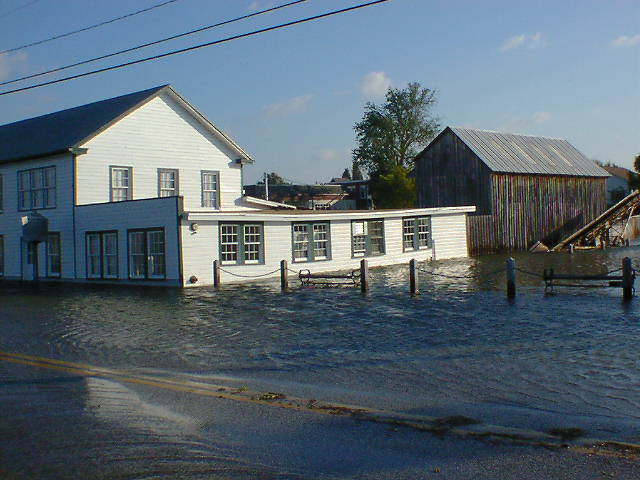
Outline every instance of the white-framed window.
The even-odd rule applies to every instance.
[[[46,248],[46,255],[47,253],[46,261],[47,277],[51,277],[55,278],[61,276],[61,248],[60,233],[50,233],[47,235]]]
[[[215,209],[219,208],[219,172],[207,171],[201,171],[202,207],[215,208]]]
[[[87,270],[87,278],[118,279],[118,235],[117,231],[105,231],[103,232],[91,232],[86,234]]]
[[[128,237],[129,275],[130,279],[164,279],[166,275],[165,240],[164,229],[158,228],[153,229],[135,230],[128,230]]]
[[[220,223],[220,259],[222,264],[258,264],[264,262],[263,243],[263,225],[260,223],[242,223],[238,224],[224,223]]]
[[[18,210],[29,210],[51,208],[56,208],[56,171],[54,166],[18,171]]]
[[[110,201],[113,202],[132,200],[132,168],[130,167],[110,166]]]
[[[4,276],[4,236],[0,234],[0,276]]]
[[[328,222],[321,222],[317,223],[296,223],[292,224],[292,239],[293,261],[296,262],[325,260],[330,258],[330,235]]]
[[[177,196],[179,193],[179,177],[177,169],[158,169],[158,197],[164,197]]]
[[[352,223],[352,254],[354,257],[373,256],[385,254],[384,224],[384,220],[354,220]]]
[[[431,217],[416,217],[414,218],[403,218],[403,250],[406,251],[423,249],[431,246]]]

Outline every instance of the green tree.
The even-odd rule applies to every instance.
[[[271,185],[289,185],[290,183],[291,182],[287,182],[283,177],[274,172],[272,172],[267,174],[268,184]],[[264,184],[264,178],[257,182],[257,184]]]
[[[361,121],[355,124],[354,128],[357,138],[357,147],[353,151],[353,158],[355,163],[366,170],[370,176],[388,174],[394,166],[400,166],[406,169],[412,168],[415,156],[435,135],[440,127],[431,111],[436,102],[435,92],[416,83],[411,83],[404,89],[388,88],[384,105],[379,105],[369,102],[365,105],[365,111]]]
[[[640,190],[640,154],[635,156],[634,163],[634,170],[638,173],[630,173],[629,176],[628,183],[629,187],[633,190]]]
[[[374,204],[378,208],[410,208],[416,206],[416,188],[415,179],[409,177],[406,169],[400,165],[395,165],[390,168],[387,174],[374,175],[370,182]]]
[[[352,167],[352,177],[350,177],[354,180],[363,180],[363,176],[357,163],[354,160]]]
[[[351,180],[351,174],[349,170],[349,168],[345,168],[345,169],[342,174],[341,178],[343,178]]]

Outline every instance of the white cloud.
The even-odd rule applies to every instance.
[[[0,54],[0,80],[4,80],[10,77],[14,72],[22,69],[26,63],[27,59],[27,55],[23,52],[19,52],[13,55],[9,53]]]
[[[391,87],[392,83],[390,79],[385,72],[370,72],[364,76],[360,84],[360,90],[363,95],[368,96],[373,96],[377,97],[384,96],[389,88]]]
[[[315,158],[322,162],[332,162],[338,159],[339,157],[338,153],[335,150],[331,149],[324,149],[314,155]]]
[[[620,36],[615,39],[611,42],[611,46],[616,47],[630,47],[640,45],[640,33],[635,35],[628,36],[626,35]]]
[[[541,124],[546,122],[550,120],[552,117],[551,113],[542,111],[543,112],[537,112],[533,114],[532,118],[533,122],[537,124]]]
[[[515,35],[506,40],[501,47],[500,51],[505,51],[518,48],[528,48],[532,49],[541,46],[543,43],[543,37],[541,32],[538,32],[534,34],[523,34]]]
[[[302,96],[293,97],[282,102],[269,105],[264,109],[265,114],[269,116],[286,115],[301,112],[305,110],[309,102],[313,97],[313,95],[304,95]]]

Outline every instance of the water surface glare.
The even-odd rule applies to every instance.
[[[42,286],[31,288],[0,286],[0,349],[110,367],[220,380],[255,388],[277,388],[291,394],[430,415],[466,414],[488,423],[545,429],[561,426],[585,428],[593,436],[640,442],[640,381],[638,347],[640,336],[640,297],[624,304],[620,289],[556,289],[556,295],[544,296],[542,280],[518,272],[518,295],[514,303],[506,300],[503,273],[494,274],[504,265],[504,255],[454,261],[440,261],[425,265],[424,269],[470,279],[420,275],[421,296],[409,297],[407,266],[372,269],[371,293],[364,297],[356,289],[300,289],[293,280],[291,292],[280,293],[276,282],[253,285],[228,285],[219,290],[205,288],[185,290],[116,287]],[[640,267],[640,249],[621,249],[583,253],[515,256],[520,269],[540,273],[551,266],[562,272],[603,273],[620,267],[622,257],[628,256]]]

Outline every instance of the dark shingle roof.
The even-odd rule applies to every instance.
[[[456,127],[449,127],[493,172],[531,174],[607,177],[608,173],[574,147],[566,140],[546,137],[504,133],[491,131]]]
[[[165,85],[73,108],[0,126],[0,163],[60,153],[67,151],[73,147],[77,147],[140,104],[154,97],[162,90],[169,87]]]

